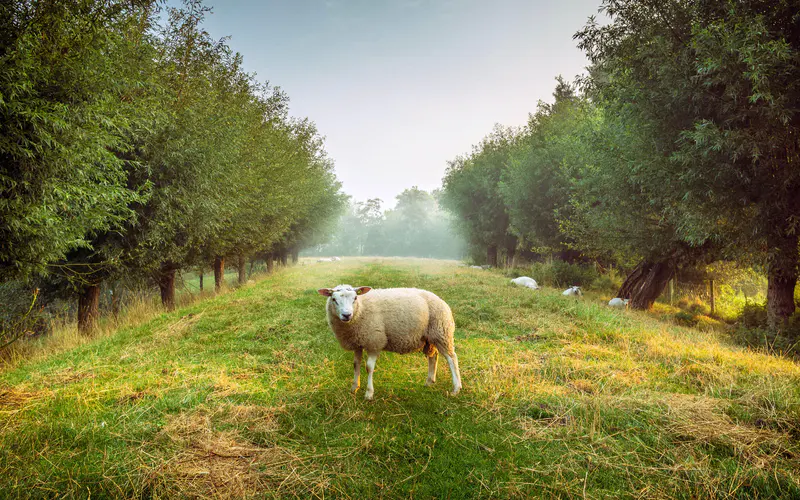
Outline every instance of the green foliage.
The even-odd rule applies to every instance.
[[[508,213],[500,193],[500,183],[503,171],[507,168],[512,152],[518,143],[520,135],[518,131],[504,128],[498,125],[468,156],[461,156],[450,162],[443,179],[442,204],[454,217],[456,225],[470,245],[483,248],[502,248],[514,250],[517,244],[516,239],[511,233]]]

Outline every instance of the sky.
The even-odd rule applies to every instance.
[[[428,191],[440,187],[448,161],[471,150],[498,123],[508,126],[523,126],[539,100],[551,101],[557,74],[569,80],[582,73],[588,62],[571,37],[598,10],[599,0],[206,0],[214,8],[204,26],[214,38],[230,36],[229,45],[244,56],[244,69],[283,89],[290,96],[291,115],[311,118],[318,126],[345,192],[358,201],[379,197],[390,208],[397,194],[415,185]]]

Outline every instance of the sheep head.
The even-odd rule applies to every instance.
[[[349,285],[342,284],[332,288],[322,288],[318,290],[319,295],[328,296],[328,307],[332,308],[337,317],[343,322],[349,322],[354,318],[357,305],[357,299],[359,295],[363,295],[372,289],[369,287],[363,286],[355,288]]]

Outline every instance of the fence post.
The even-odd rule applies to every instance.
[[[672,278],[669,283],[669,299],[671,307],[673,305],[674,295],[674,278]]]
[[[711,312],[711,316],[714,317],[715,315],[715,300],[714,285],[714,281],[712,278],[710,281],[710,292]]]

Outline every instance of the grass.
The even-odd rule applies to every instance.
[[[659,320],[656,315],[614,310],[590,293],[580,301],[560,296],[560,290],[533,291],[510,286],[506,277],[491,271],[472,270],[441,261],[380,259],[351,261],[292,267],[231,293],[198,302],[74,347],[10,365],[0,372],[0,491],[15,497],[205,497],[504,498],[800,498],[800,368],[792,361],[736,347],[713,329],[702,331]],[[451,398],[449,372],[441,360],[437,385],[425,388],[426,364],[421,355],[383,354],[377,364],[374,402],[349,393],[353,355],[340,349],[326,326],[323,303],[315,289],[340,283],[381,287],[416,286],[432,290],[450,303],[457,321],[456,343],[465,390]]]

